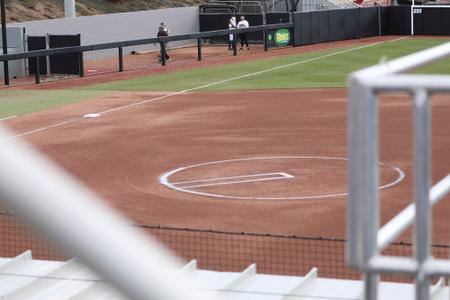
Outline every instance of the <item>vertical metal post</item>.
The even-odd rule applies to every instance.
[[[423,89],[414,92],[414,188],[414,192],[416,212],[415,227],[415,254],[417,262],[419,266],[419,271],[416,276],[416,299],[421,300],[429,299],[430,290],[428,277],[421,266],[430,258],[431,232],[431,215],[429,197],[430,183],[431,185],[430,167],[431,149],[430,145],[431,139],[430,110],[427,91]]]
[[[40,84],[40,57],[38,57],[40,56],[36,57],[36,61],[35,76],[35,82],[36,84]]]
[[[124,68],[123,59],[123,47],[119,47],[118,49],[119,61],[119,72],[123,72]]]
[[[363,126],[361,132],[363,136],[359,136],[364,140],[363,145],[366,145],[365,149],[361,149],[360,157],[363,159],[361,167],[362,176],[361,187],[361,197],[364,193],[364,196],[358,200],[362,202],[360,213],[362,217],[363,235],[363,258],[366,263],[372,258],[378,254],[377,239],[379,224],[379,192],[378,188],[379,184],[379,151],[378,147],[379,143],[378,130],[379,126],[378,105],[378,100],[372,91],[367,90],[365,99],[361,99],[362,105],[361,117],[366,118],[365,126]],[[370,272],[366,272],[365,285],[365,299],[369,300],[373,300],[377,299],[377,295],[379,276]]]
[[[268,30],[265,29],[263,32],[264,46],[264,51],[268,51]]]
[[[378,6],[378,22],[379,36],[382,36],[382,7],[380,6]]]
[[[160,53],[161,63],[164,67],[166,64],[166,45],[164,41],[160,42]]]
[[[377,300],[378,290],[379,275],[375,273],[370,272],[366,272],[364,275],[364,298],[362,299],[369,300]]]
[[[233,34],[233,44],[232,42],[233,50],[233,55],[236,56],[237,54],[237,35],[235,34]]]
[[[7,34],[6,19],[6,15],[5,0],[0,0],[1,19],[2,33],[3,54],[7,54],[8,53],[7,40]],[[9,71],[9,64],[8,60],[3,62],[4,66],[4,82],[5,86],[10,84]]]
[[[83,51],[79,52],[79,61],[80,67],[79,65],[80,71],[80,77],[84,77],[85,73],[84,75],[84,65],[83,52],[81,52]]]
[[[372,256],[377,254],[377,232],[379,224],[378,188],[379,178],[378,145],[378,100],[375,94],[369,89],[363,86],[353,79],[350,79],[348,84],[350,88],[348,109],[349,117],[348,130],[349,152],[349,171],[348,175],[349,189],[349,197],[347,231],[348,241],[347,262],[350,266],[364,268],[364,263],[368,261]]]
[[[349,148],[349,197],[347,231],[348,240],[347,263],[351,266],[357,266],[361,269],[365,269],[367,262],[378,253],[377,246],[377,233],[379,226],[379,217],[378,188],[379,184],[378,115],[378,99],[372,91],[351,77],[349,81],[349,122],[348,126]],[[379,274],[366,271],[364,280],[365,286],[364,290],[365,300],[371,300],[377,299],[377,294]]]
[[[76,17],[76,9],[75,0],[64,0],[64,6],[65,18],[72,18]]]
[[[201,61],[202,59],[202,43],[201,38],[197,38],[197,43],[198,57],[198,61]]]

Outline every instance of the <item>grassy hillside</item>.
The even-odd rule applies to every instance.
[[[77,11],[78,15],[91,15],[142,10],[197,5],[205,3],[207,0],[76,0]],[[64,17],[64,0],[6,0],[7,12],[7,18],[8,22],[15,22],[59,18]]]

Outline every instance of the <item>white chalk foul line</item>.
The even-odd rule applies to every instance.
[[[18,117],[15,115],[11,116],[5,117],[4,118],[0,118],[0,121],[4,121],[10,119]]]
[[[187,89],[177,92],[169,93],[169,94],[138,102],[118,107],[100,112],[88,114],[86,115],[94,115],[94,114],[98,117],[105,114],[149,103],[161,100],[189,92],[199,90],[216,85],[258,75],[293,66],[307,63],[319,60],[333,56],[349,52],[354,51],[388,42],[394,42],[408,38],[408,36],[392,40],[376,42],[371,44],[361,46],[338,51],[321,56],[317,57],[271,68],[226,79],[214,82],[200,86]],[[35,133],[44,131],[53,128],[60,126],[65,125],[73,122],[62,122],[53,125],[25,132],[11,137],[6,139],[8,140],[29,135]],[[6,141],[4,140],[0,140],[0,142]]]
[[[96,113],[101,115],[112,112],[152,102],[162,100],[167,98],[194,91],[225,83],[242,79],[266,73],[293,66],[307,63],[319,60],[333,56],[343,54],[349,52],[358,50],[377,45],[388,42],[393,42],[397,41],[402,40],[409,37],[403,37],[388,41],[383,41],[377,42],[370,44],[347,49],[338,51],[321,56],[299,61],[288,64],[275,67],[230,78],[210,83],[196,87],[186,89],[181,91],[170,93],[169,94],[146,100],[139,102],[126,105],[111,109],[102,112]]]
[[[199,180],[180,182],[171,183],[180,188],[185,189],[189,189],[203,187],[207,187],[224,185],[228,185],[246,183],[250,183],[264,181],[269,181],[285,179],[293,178],[295,177],[291,175],[283,172],[279,172],[275,173],[266,173],[247,175],[214,178]]]
[[[35,133],[41,132],[49,129],[62,126],[73,122],[75,121],[69,122],[71,121],[63,121],[65,122],[60,122],[49,126],[40,128],[26,132],[19,134],[11,136],[2,140],[0,140],[0,142],[4,142],[24,136],[29,135]]]

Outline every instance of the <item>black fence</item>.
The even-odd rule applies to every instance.
[[[382,8],[382,35],[407,35],[411,34],[411,6],[393,6],[391,7],[386,7]]]
[[[296,29],[294,33],[294,45],[298,46],[326,42],[354,39],[381,35],[381,7],[375,7],[371,8],[361,8],[317,11],[294,13],[294,24],[296,24]]]
[[[413,13],[414,19],[413,21],[414,25],[414,35],[450,35],[450,7],[438,7],[430,5],[426,7],[422,6],[415,8]],[[411,6],[403,6],[382,7],[382,35],[407,35],[411,34]]]
[[[303,276],[316,266],[320,277],[347,279],[360,279],[360,274],[356,271],[347,267],[345,261],[345,240],[339,238],[307,237],[269,233],[255,233],[169,227],[154,225],[134,225],[153,237],[186,261],[196,259],[200,269],[228,272],[239,272],[256,262],[259,273],[286,275]],[[15,216],[7,213],[0,213],[0,257],[14,257],[27,250],[32,250],[34,259],[61,260],[70,259],[62,251],[35,233]],[[393,243],[382,254],[396,256],[413,256],[413,245],[409,243]],[[437,258],[448,259],[450,252],[450,245],[432,245],[432,255]],[[386,281],[411,282],[412,278],[389,275],[385,275],[381,278]]]
[[[28,36],[27,39],[28,50],[30,51],[46,49],[47,47],[46,36]],[[36,74],[36,71],[39,70],[41,75],[47,75],[47,61],[46,57],[44,57],[40,59],[40,63],[39,68],[37,68],[36,63],[36,58],[31,58],[28,60],[29,68],[29,73],[32,74]]]
[[[50,74],[63,74],[82,75],[83,71],[83,57],[80,52],[71,53],[57,54],[50,56]],[[49,48],[53,49],[65,47],[72,47],[81,46],[81,38],[80,33],[76,35],[49,35]]]
[[[144,39],[101,44],[29,51],[24,53],[0,55],[0,62],[23,59],[30,59],[30,73],[36,75],[36,83],[40,83],[40,75],[45,73],[46,59],[53,61],[59,57],[70,57],[72,73],[83,77],[84,52],[99,52],[103,51],[116,52],[117,62],[108,62],[109,66],[108,71],[124,71],[124,47],[158,43],[162,45],[160,54],[161,62],[165,66],[165,42],[188,40],[197,41],[197,59],[202,60],[202,45],[206,39],[215,42],[228,41],[229,34],[235,34],[234,40],[236,43],[236,36],[241,33],[247,33],[250,41],[257,43],[264,42],[264,51],[272,46],[267,40],[275,36],[282,37],[286,35],[285,31],[275,34],[273,30],[284,29],[289,31],[290,41],[286,44],[291,46],[293,37],[293,46],[299,46],[327,42],[362,38],[383,35],[409,35],[411,31],[411,6],[392,6],[390,7],[374,7],[303,12],[291,14],[287,13],[247,14],[246,17],[252,26],[248,28],[230,30],[226,29],[231,14],[200,14],[200,20],[201,32],[165,37]],[[418,35],[450,35],[450,9],[441,7],[426,7],[414,8],[414,32]],[[236,47],[234,43],[232,55],[237,55]],[[98,64],[94,64],[93,69],[104,68]],[[266,20],[267,25],[258,25],[264,23],[264,16]],[[5,83],[9,81],[5,77]],[[292,19],[292,23],[288,21]]]
[[[34,67],[41,66],[40,60],[57,56],[70,54],[76,56],[80,56],[79,60],[73,60],[79,64],[80,70],[80,76],[84,76],[83,67],[83,53],[94,51],[117,49],[118,61],[117,68],[118,72],[123,71],[123,48],[125,47],[159,43],[164,46],[166,42],[178,41],[197,40],[198,60],[202,60],[202,44],[205,39],[232,34],[237,35],[241,33],[249,33],[247,34],[260,33],[265,38],[268,30],[284,28],[291,29],[295,26],[291,23],[284,23],[282,24],[273,24],[254,26],[247,28],[219,30],[194,33],[154,38],[99,44],[82,46],[68,47],[50,49],[36,50],[21,53],[0,55],[0,62],[35,58],[37,62]],[[36,83],[40,83],[41,70],[35,70]],[[165,47],[161,47],[161,58],[166,57],[163,54]],[[161,63],[165,66],[165,59],[161,59]],[[237,55],[235,44],[233,54]],[[8,79],[5,78],[5,85]],[[266,46],[264,50],[269,50]]]

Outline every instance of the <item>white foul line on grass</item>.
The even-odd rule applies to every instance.
[[[171,97],[190,92],[229,82],[246,78],[294,66],[320,60],[329,57],[354,51],[389,42],[396,42],[408,38],[409,36],[398,38],[393,40],[376,42],[370,44],[347,49],[338,51],[321,56],[308,59],[259,71],[238,76],[214,82],[200,86],[186,89],[178,92],[169,93],[169,94],[138,102],[126,105],[96,113],[91,113],[100,116],[105,114],[125,109],[136,106],[161,100]],[[35,133],[44,131],[53,128],[65,125],[73,122],[62,122],[53,125],[29,131],[16,135],[0,141],[0,142],[25,136]]]
[[[3,117],[5,118],[0,118],[0,121],[3,121],[17,117],[16,115],[12,115],[14,116]]]
[[[247,175],[236,176],[228,177],[224,177],[212,178],[200,180],[177,182],[171,184],[183,189],[189,189],[201,187],[207,187],[225,185],[237,184],[246,183],[250,183],[264,181],[269,181],[294,178],[294,176],[283,172],[276,173],[266,173]]]
[[[353,51],[362,49],[380,44],[387,42],[393,42],[408,38],[408,36],[388,41],[382,41],[374,43],[353,48],[351,48],[331,53],[321,56],[296,62],[267,69],[234,77],[214,82],[200,86],[186,89],[178,92],[175,92],[147,100],[122,106],[97,113],[100,115],[140,105],[156,101],[161,100],[174,96],[198,90],[225,83],[242,79],[266,73],[293,66],[307,63],[319,60],[333,56]]]

